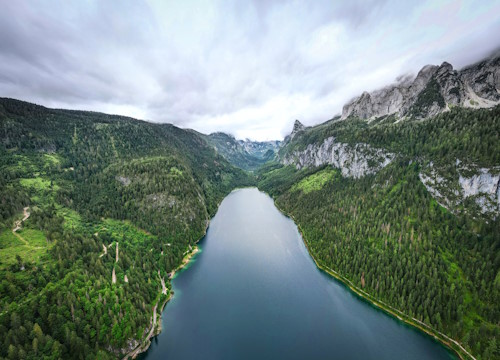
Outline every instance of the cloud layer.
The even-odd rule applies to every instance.
[[[157,122],[167,122],[205,132],[226,131],[240,138],[265,139],[281,138],[289,132],[296,118],[309,125],[324,121],[339,113],[344,103],[359,93],[386,85],[402,74],[415,73],[426,63],[438,64],[445,60],[460,68],[485,56],[500,46],[500,3],[496,1],[351,1],[347,2],[317,1],[157,1],[95,1],[80,2],[56,1],[2,1],[0,24],[0,96],[18,98],[52,107],[76,108],[121,114]]]

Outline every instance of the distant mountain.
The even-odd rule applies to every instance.
[[[368,120],[372,120],[381,116],[393,115],[397,118],[409,117],[416,118],[424,118],[448,111],[455,106],[473,108],[487,108],[492,107],[500,103],[500,56],[496,56],[466,67],[458,71],[453,69],[451,64],[444,62],[439,66],[429,65],[423,67],[415,78],[409,77],[403,77],[396,83],[370,93],[366,92],[351,101],[343,107],[342,119],[352,116]]]
[[[254,141],[247,139],[243,140],[238,140],[239,144],[242,145],[245,150],[251,155],[256,157],[260,159],[270,160],[279,149],[281,145],[281,141],[277,140],[265,141]]]
[[[274,159],[276,153],[280,146],[281,141],[268,141],[262,142],[252,141],[248,139],[244,140],[237,140],[231,135],[221,132],[217,132],[209,135],[202,135],[205,140],[221,155],[229,161],[233,165],[245,170],[255,170],[268,161]]]

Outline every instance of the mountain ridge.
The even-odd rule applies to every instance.
[[[344,105],[342,111],[342,119],[354,116],[367,120],[383,116],[394,115],[398,118],[410,117],[425,118],[445,111],[449,111],[450,107],[457,106],[476,108],[485,108],[494,106],[500,103],[500,54],[493,57],[485,59],[474,64],[469,65],[459,70],[454,70],[452,65],[444,61],[440,66],[432,65],[426,65],[418,73],[414,79],[404,75],[397,82],[371,92],[364,92]]]

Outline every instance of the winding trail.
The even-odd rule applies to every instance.
[[[164,279],[160,274],[160,270],[158,270],[158,275],[160,279],[162,287],[162,294],[166,295],[167,294],[167,290]]]
[[[14,224],[13,232],[16,232],[21,229],[21,226],[23,222],[29,218],[30,214],[28,211],[29,207],[24,207],[23,212],[23,216],[22,220],[17,220]]]
[[[103,254],[100,255],[100,257],[102,257],[106,255],[107,255],[107,248],[103,243],[102,247],[103,245]]]
[[[145,336],[144,340],[147,341],[153,336],[155,331],[157,320],[157,310],[158,302],[154,305],[153,310],[152,319],[151,321],[152,325],[150,330],[148,334]],[[139,354],[144,351],[143,347],[140,345],[134,350],[126,355],[123,359],[124,360],[129,359],[129,358],[133,359]]]
[[[24,245],[30,248],[31,249],[43,249],[43,247],[30,245],[28,241],[22,236],[17,232],[22,229],[22,223],[27,220],[30,216],[29,207],[25,207],[23,210],[23,218],[14,222],[14,226],[12,230],[13,235],[17,237],[20,241],[24,243]]]
[[[124,356],[123,360],[136,358],[139,354],[145,351],[149,348],[150,343],[150,339],[155,335],[155,329],[157,321],[157,308],[159,301],[154,306],[153,310],[152,319],[152,327],[146,336],[142,339],[140,344],[133,350]],[[168,275],[169,279],[172,279],[176,272],[185,267],[196,253],[198,253],[199,249],[196,245],[183,259],[182,263],[175,269],[171,271]],[[162,284],[162,293],[167,295],[167,289],[165,285],[164,278],[160,277]],[[168,297],[163,304],[163,307],[169,302],[173,295],[173,292],[170,292]],[[160,271],[158,271],[158,276],[160,276]],[[161,329],[157,332],[161,331]]]

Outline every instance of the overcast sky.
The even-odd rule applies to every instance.
[[[262,140],[281,138],[290,132],[294,120],[298,119],[307,125],[323,122],[340,113],[344,103],[365,90],[372,90],[393,82],[398,75],[417,72],[425,64],[439,64],[446,60],[458,68],[487,56],[500,46],[500,1],[356,1],[280,1],[263,0],[251,1],[66,1],[44,1],[0,0],[0,97],[12,97],[52,107],[92,110],[125,115],[156,122],[168,122],[203,132],[226,131],[238,137]]]

